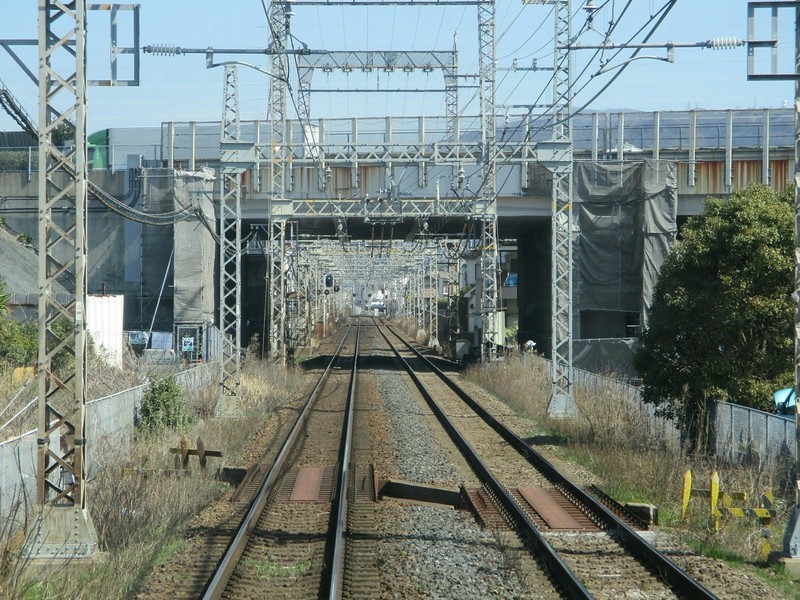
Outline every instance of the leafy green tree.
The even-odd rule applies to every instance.
[[[51,136],[53,144],[60,146],[70,141],[74,140],[75,132],[75,125],[69,121],[62,121],[53,131]]]
[[[6,316],[0,324],[0,362],[5,362],[7,366],[15,367],[28,366],[35,363],[37,355],[37,323],[33,321],[17,322]]]
[[[726,201],[710,197],[706,202],[704,213],[689,220],[681,231],[681,238],[661,268],[647,328],[640,338],[641,345],[635,356],[635,364],[644,382],[644,400],[658,406],[660,413],[678,418],[685,438],[692,448],[702,449],[710,434],[708,416],[715,401],[726,401],[766,410],[774,409],[771,391],[791,385],[793,378],[793,195],[793,188],[779,195],[764,185],[752,185],[735,193]]]

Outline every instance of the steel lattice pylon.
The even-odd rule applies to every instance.
[[[270,226],[269,245],[270,267],[269,287],[270,317],[270,353],[273,358],[279,358],[285,363],[286,357],[285,334],[285,287],[283,263],[285,221],[274,217],[276,205],[284,199],[285,189],[286,159],[287,82],[288,70],[288,62],[286,53],[289,30],[289,11],[286,3],[279,0],[271,2],[269,12],[269,21],[271,37],[271,73],[268,111],[271,135],[268,155],[270,168],[270,206],[269,210]]]
[[[571,55],[569,48],[571,37],[571,13],[570,0],[555,0],[555,49],[553,91],[553,120],[552,145],[554,156],[548,167],[553,173],[551,238],[552,250],[552,351],[551,369],[552,391],[547,411],[550,416],[571,416],[577,412],[572,392],[572,335],[573,224],[572,203],[572,182],[573,178],[571,120]]]
[[[450,352],[455,356],[456,342],[459,333],[459,313],[460,273],[461,260],[460,255],[460,245],[458,242],[452,243],[445,242],[441,243],[441,249],[440,253],[445,259],[445,263],[447,271],[446,295],[447,301],[446,315],[448,326],[448,332],[447,345]]]
[[[220,250],[219,269],[220,324],[222,353],[220,364],[220,396],[217,408],[218,414],[235,414],[239,411],[238,402],[240,383],[241,355],[241,190],[240,180],[242,169],[229,162],[237,151],[241,138],[241,131],[239,115],[238,71],[235,65],[225,66],[223,93],[223,110],[221,126],[221,137],[219,235],[219,246]]]
[[[433,339],[438,345],[439,341],[438,297],[439,277],[438,263],[435,246],[429,250],[429,263],[430,275],[428,299],[431,312],[431,327],[430,331]]]
[[[279,358],[285,362],[285,337],[285,231],[286,221],[278,219],[271,218],[269,224],[269,237],[267,249],[269,298],[270,310],[270,350],[272,358]]]
[[[454,142],[458,142],[460,135],[458,104],[458,63],[457,32],[455,32],[453,42],[453,66],[444,70],[445,90],[445,101],[446,115],[448,123],[448,139]]]
[[[748,80],[777,81],[793,81],[795,92],[794,121],[794,159],[795,163],[794,234],[795,259],[794,270],[794,388],[800,389],[800,129],[800,1],[764,0],[753,1],[748,2]],[[780,13],[782,12],[793,12],[795,22],[794,41],[794,70],[790,72],[779,72],[778,49],[780,34]],[[800,560],[800,469],[796,467],[795,496],[795,505],[784,536],[784,553],[793,561]],[[771,72],[760,72],[756,56],[758,49],[769,50],[772,54]],[[800,404],[795,406],[797,459],[800,459]],[[757,26],[757,14],[762,14],[767,11],[771,26],[769,30]],[[772,35],[765,39],[757,39],[758,31],[771,31]]]
[[[36,535],[27,542],[26,554],[32,557],[85,557],[93,554],[97,541],[86,506],[85,447],[85,423],[87,342],[85,318],[87,245],[86,236],[87,201],[86,60],[86,3],[82,0],[67,4],[46,0],[39,0],[39,157],[38,188],[39,192],[38,421],[37,505],[39,510]],[[57,128],[74,128],[74,148],[62,152],[52,140]],[[53,210],[57,205],[60,210],[67,206],[72,210],[60,211],[61,219],[55,220]],[[59,111],[53,103],[57,101],[64,102]],[[55,291],[60,284],[67,293]]]
[[[301,338],[301,322],[302,318],[300,297],[302,289],[302,285],[299,261],[300,246],[297,241],[297,228],[298,222],[289,222],[289,238],[284,250],[283,257],[285,262],[284,275],[284,299],[285,307],[283,311],[283,317],[286,328],[285,337],[286,350],[282,353],[285,358],[294,357],[298,343]]]
[[[553,73],[553,132],[552,141],[539,143],[539,159],[553,174],[553,216],[551,224],[552,266],[552,349],[551,372],[552,390],[547,408],[548,416],[567,417],[575,415],[577,411],[572,393],[572,171],[572,124],[570,117],[572,106],[572,56],[569,50],[572,33],[570,0],[554,0],[555,28],[555,53]]]
[[[482,227],[481,240],[481,306],[482,328],[481,359],[483,363],[496,359],[497,345],[497,308],[498,296],[497,281],[498,259],[495,156],[495,74],[496,70],[495,51],[495,2],[478,3],[479,63],[482,148],[483,157],[482,161],[483,181],[479,212]]]
[[[795,258],[794,280],[795,286],[795,294],[800,294],[800,1],[795,4],[795,107],[794,122],[795,127],[794,152],[795,167],[794,180],[795,187],[794,210]],[[794,526],[787,530],[786,538],[789,552],[792,557],[796,558],[800,557],[800,467],[800,463],[796,463],[795,500],[795,508],[792,520]],[[794,380],[795,390],[800,389],[800,300],[796,299],[794,320],[795,324],[794,341]],[[796,404],[795,408],[796,430],[796,459],[800,462],[800,407]]]

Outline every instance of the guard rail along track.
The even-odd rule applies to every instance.
[[[507,443],[568,498],[588,513],[591,519],[616,538],[629,554],[646,565],[649,570],[666,582],[682,598],[717,598],[714,594],[690,576],[671,560],[641,537],[623,520],[598,500],[568,479],[554,466],[507,427],[491,415],[475,400],[428,359],[385,323],[381,323],[409,350]],[[415,371],[379,325],[378,329],[397,357],[401,362],[443,427],[513,523],[522,537],[532,548],[536,556],[542,563],[553,581],[567,598],[594,598],[591,593],[539,530],[531,518],[511,493],[486,466],[469,443],[456,428],[426,388]]]

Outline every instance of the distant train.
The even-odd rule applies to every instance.
[[[368,309],[377,311],[378,312],[386,312],[386,303],[384,299],[372,299],[367,305]]]

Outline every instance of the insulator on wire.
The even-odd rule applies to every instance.
[[[712,38],[706,42],[706,47],[716,50],[725,49],[732,49],[744,45],[744,40],[734,37],[720,37],[716,38]]]
[[[145,53],[150,53],[161,56],[174,56],[182,53],[182,48],[179,46],[164,44],[156,44],[145,46],[143,49]]]

